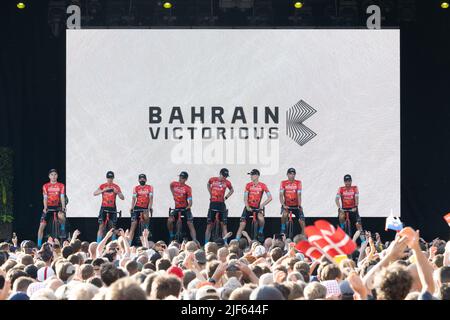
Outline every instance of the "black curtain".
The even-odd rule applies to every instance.
[[[58,168],[61,182],[65,180],[65,31],[63,26],[58,37],[53,34],[48,23],[48,3],[44,1],[26,1],[27,8],[21,11],[16,8],[16,1],[2,0],[0,7],[0,146],[10,146],[14,152],[14,228],[20,237],[34,239],[42,206],[41,186],[47,179],[47,173],[50,168]],[[450,47],[449,12],[444,12],[429,1],[417,1],[416,22],[401,23],[401,188],[402,219],[408,224],[421,229],[423,237],[430,240],[436,237],[448,238],[449,228],[441,216],[450,211],[450,148],[448,142],[450,138]],[[276,18],[279,26],[288,23]],[[389,185],[379,192],[389,193]],[[370,223],[380,228],[382,222]]]

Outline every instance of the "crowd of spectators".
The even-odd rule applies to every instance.
[[[399,232],[391,242],[382,242],[379,235],[373,236],[365,230],[365,241],[359,244],[356,251],[343,259],[330,261],[326,256],[315,261],[295,249],[295,244],[305,238],[300,234],[291,239],[266,238],[263,243],[251,240],[246,232],[241,239],[228,241],[221,239],[202,246],[196,241],[166,243],[162,241],[148,241],[148,231],[144,231],[139,246],[130,245],[127,231],[120,230],[117,240],[112,240],[114,230],[110,230],[100,243],[80,241],[80,231],[75,231],[72,238],[62,243],[51,238],[39,248],[31,241],[25,240],[18,244],[18,238],[0,244],[0,300],[144,300],[149,299],[206,300],[318,300],[450,300],[450,242],[438,239],[428,242],[422,239],[417,231],[407,233]],[[359,233],[353,238],[358,239]]]

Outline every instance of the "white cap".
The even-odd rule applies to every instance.
[[[273,274],[274,273],[264,273],[266,274],[262,274],[259,279],[259,286],[269,285],[274,283]]]
[[[54,270],[50,267],[41,267],[37,272],[37,280],[41,282],[45,281],[46,280],[54,275],[56,275],[55,274]]]
[[[266,251],[265,247],[261,245],[260,245],[256,247],[254,251],[254,256],[257,258],[261,257],[265,255]]]

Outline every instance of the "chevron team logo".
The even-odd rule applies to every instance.
[[[316,110],[304,101],[302,99],[286,111],[287,131],[287,135],[297,143],[301,146],[303,146],[317,135],[316,133],[304,125],[303,122],[305,121],[318,111]]]

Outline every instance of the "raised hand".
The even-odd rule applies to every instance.
[[[355,271],[352,271],[349,275],[347,279],[350,285],[350,286],[357,295],[362,299],[366,299],[367,295],[367,288],[365,287],[361,278]]]

